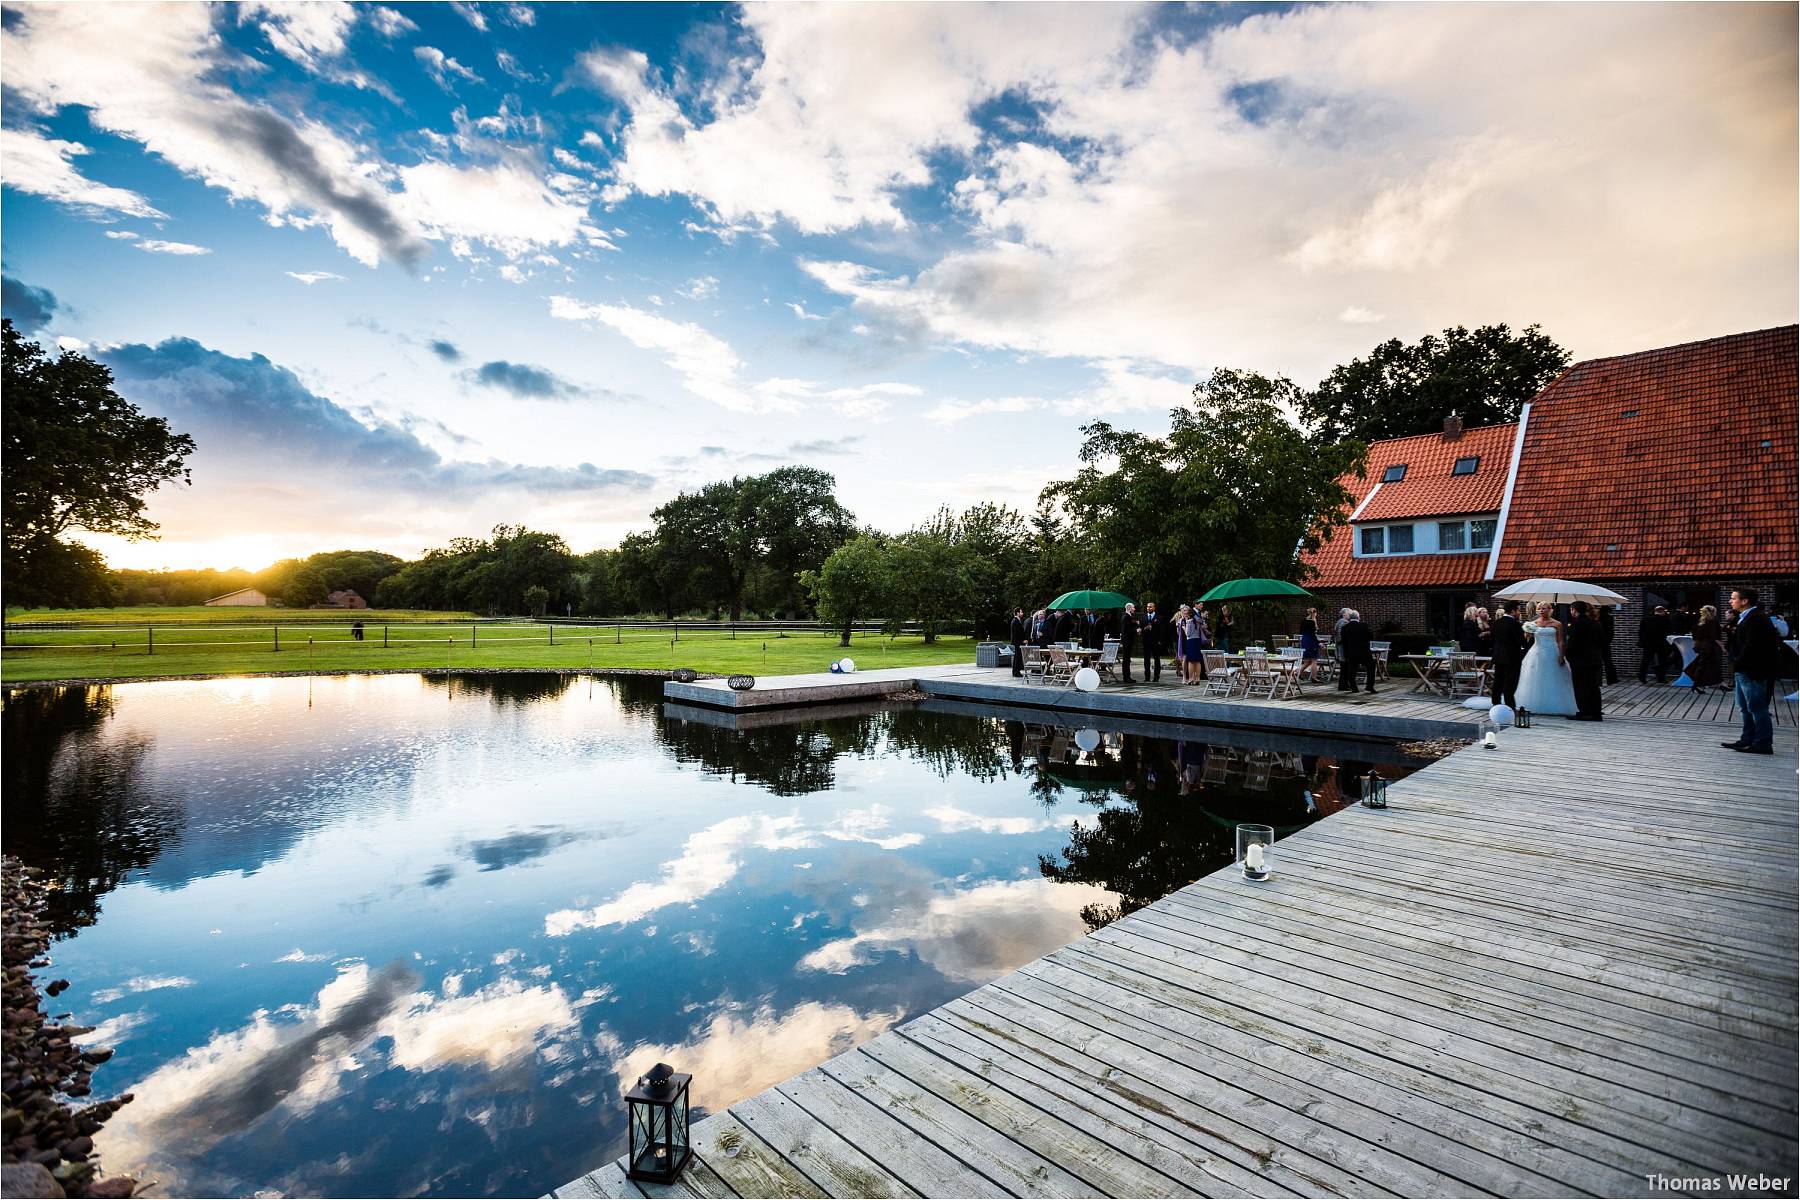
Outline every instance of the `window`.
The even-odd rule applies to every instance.
[[[1378,555],[1385,552],[1385,530],[1381,527],[1374,527],[1361,529],[1361,552],[1365,555]]]
[[[1470,530],[1469,545],[1471,549],[1491,549],[1497,528],[1497,519],[1479,519],[1470,521]]]
[[[1454,522],[1440,522],[1438,526],[1438,543],[1440,551],[1460,551],[1467,548],[1466,526],[1464,522],[1456,521]]]
[[[1473,475],[1477,472],[1480,461],[1480,456],[1459,457],[1455,462],[1453,468],[1453,476]]]
[[[1399,482],[1404,480],[1408,464],[1395,464],[1387,466],[1382,479],[1383,483],[1394,482]]]
[[[1437,547],[1440,552],[1449,553],[1492,549],[1498,519],[1482,519],[1446,521],[1437,523]]]
[[[1413,528],[1409,525],[1388,526],[1387,532],[1388,554],[1410,554],[1413,550]]]

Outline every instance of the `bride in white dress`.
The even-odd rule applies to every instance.
[[[1524,658],[1515,696],[1518,705],[1535,713],[1572,716],[1578,712],[1573,689],[1572,675],[1564,654],[1564,632],[1562,624],[1554,619],[1552,604],[1539,602],[1536,621],[1524,627],[1533,641]]]

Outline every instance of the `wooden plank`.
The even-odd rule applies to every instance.
[[[727,1110],[707,1118],[692,1128],[694,1151],[736,1195],[744,1197],[780,1196],[797,1197],[825,1197],[827,1193]]]
[[[827,1126],[813,1119],[803,1108],[777,1090],[770,1090],[733,1106],[731,1112],[823,1190],[834,1197],[912,1197],[920,1194],[889,1172],[875,1160]]]

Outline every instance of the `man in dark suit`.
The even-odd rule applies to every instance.
[[[1011,621],[1009,635],[1012,651],[1012,676],[1017,677],[1022,676],[1023,648],[1028,636],[1028,629],[1025,611],[1022,607],[1017,607]]]
[[[1673,629],[1668,609],[1665,605],[1657,605],[1639,621],[1638,644],[1640,651],[1639,676],[1640,683],[1647,683],[1647,673],[1654,668],[1659,684],[1667,684],[1667,662],[1673,650],[1667,640]]]
[[[1501,615],[1492,622],[1492,678],[1491,699],[1493,704],[1503,704],[1516,709],[1516,690],[1520,676],[1523,658],[1529,644],[1517,616],[1518,602],[1510,600],[1503,602]]]
[[[1139,635],[1142,645],[1142,668],[1145,681],[1160,681],[1161,662],[1167,630],[1167,623],[1158,612],[1155,601],[1148,601],[1139,623]]]
[[[1580,600],[1571,603],[1571,618],[1565,630],[1564,655],[1571,672],[1577,711],[1571,719],[1583,721],[1602,721],[1602,682],[1604,669],[1603,632],[1588,603]]]
[[[1721,744],[1736,751],[1758,754],[1772,754],[1772,721],[1770,707],[1775,684],[1780,676],[1782,643],[1778,632],[1767,613],[1760,607],[1757,592],[1747,588],[1733,591],[1730,602],[1737,619],[1728,637],[1728,648],[1736,678],[1736,703],[1742,716],[1742,733],[1736,742]]]
[[[1083,647],[1089,649],[1103,649],[1104,637],[1104,625],[1097,612],[1090,610],[1085,613],[1083,629],[1080,639]]]
[[[1371,646],[1371,632],[1356,610],[1347,610],[1346,618],[1338,632],[1341,662],[1338,690],[1352,692],[1357,690],[1356,682],[1359,672],[1367,670],[1367,693],[1375,694],[1376,665]]]
[[[1053,642],[1062,643],[1069,641],[1074,625],[1074,617],[1071,610],[1062,610],[1057,613],[1055,620]]]
[[[1119,661],[1122,681],[1127,684],[1132,683],[1131,660],[1140,629],[1141,624],[1133,603],[1127,603],[1124,608],[1120,628],[1120,648]]]

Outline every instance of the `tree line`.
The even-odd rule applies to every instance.
[[[798,465],[709,483],[656,507],[648,529],[626,536],[617,547],[575,554],[558,534],[507,524],[406,560],[376,551],[340,550],[282,561],[260,572],[109,572],[96,553],[66,536],[76,530],[154,538],[144,499],[158,486],[186,481],[193,441],[117,396],[107,367],[71,350],[53,358],[20,336],[5,323],[4,388],[5,600],[15,605],[191,604],[250,585],[293,607],[317,604],[330,592],[349,588],[377,606],[518,615],[817,616],[843,631],[872,618],[923,625],[928,639],[953,626],[997,637],[1015,604],[1031,606],[1077,587],[1102,587],[1167,602],[1191,597],[1214,581],[1248,575],[1299,580],[1300,557],[1346,516],[1350,494],[1339,480],[1364,468],[1370,440],[1435,431],[1449,411],[1471,426],[1507,420],[1567,363],[1570,355],[1533,325],[1515,335],[1507,326],[1455,327],[1408,344],[1395,339],[1330,372],[1317,388],[1305,390],[1283,376],[1220,368],[1195,388],[1162,437],[1096,422],[1084,426],[1075,475],[1046,485],[1031,515],[991,502],[939,513],[912,529],[892,534],[859,524],[837,498],[831,473]]]

